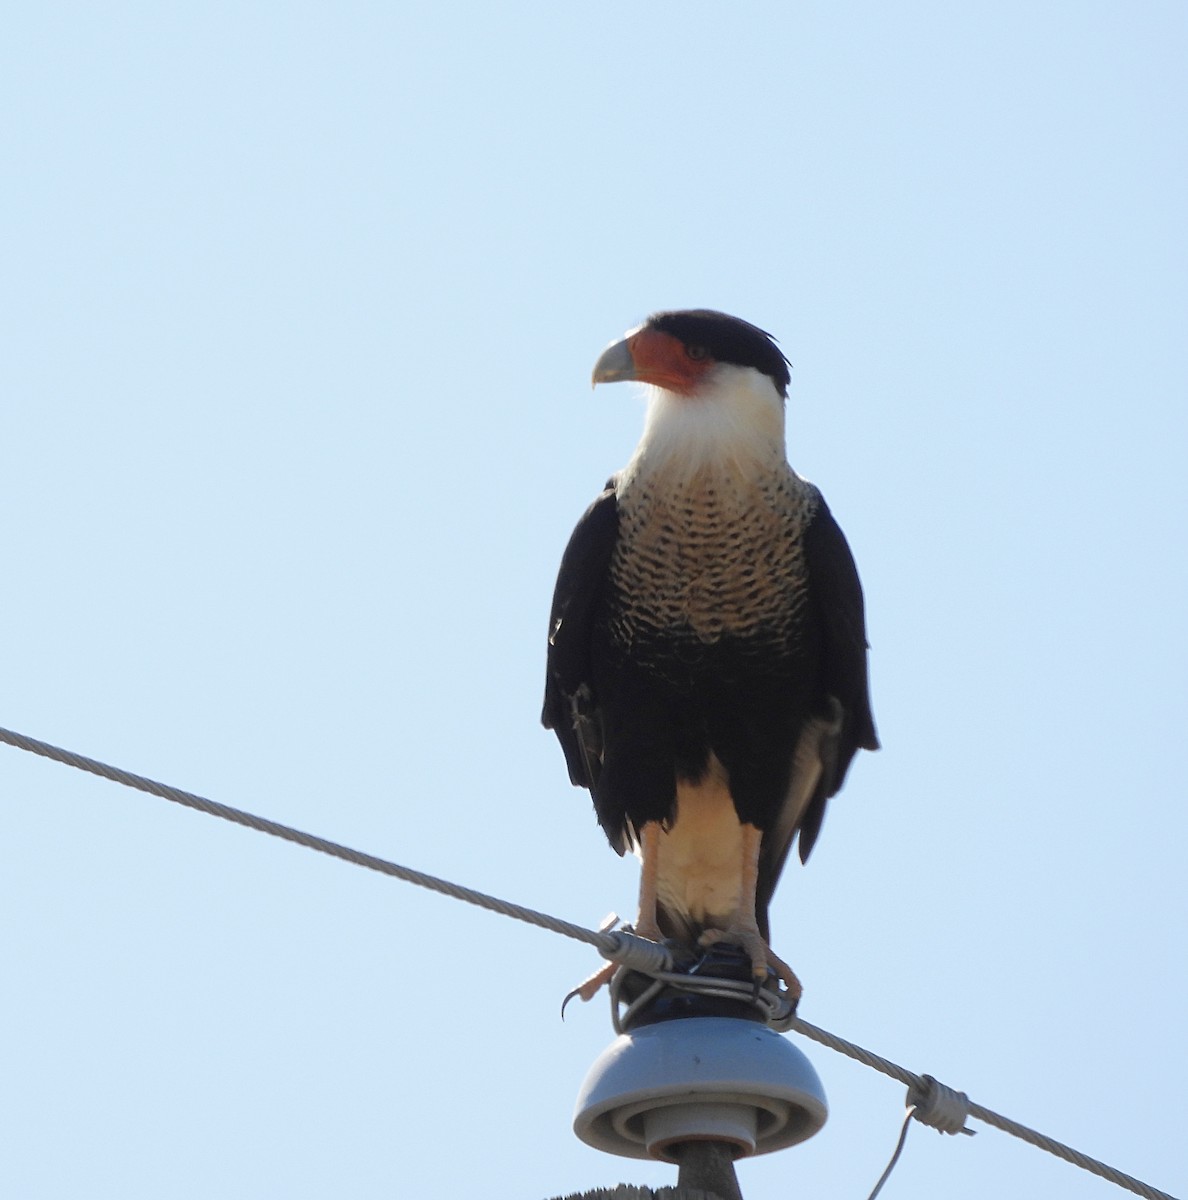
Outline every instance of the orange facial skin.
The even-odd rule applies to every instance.
[[[645,328],[627,338],[627,346],[634,364],[634,378],[680,394],[691,394],[714,364],[714,360],[694,346],[692,353],[678,338],[666,333]]]

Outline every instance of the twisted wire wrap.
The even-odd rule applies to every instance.
[[[975,1132],[966,1128],[966,1120],[969,1114],[969,1100],[965,1093],[956,1091],[941,1083],[930,1075],[922,1075],[918,1084],[908,1088],[907,1105],[913,1109],[912,1116],[922,1123],[943,1133],[954,1134],[963,1133],[971,1135]]]
[[[624,930],[619,930],[605,935],[616,943],[613,948],[600,950],[604,957],[619,964],[625,968],[652,976],[669,971],[672,965],[672,956],[665,947]]]

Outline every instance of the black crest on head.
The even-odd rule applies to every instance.
[[[716,361],[757,369],[771,379],[782,396],[786,397],[790,378],[790,365],[771,335],[746,321],[714,310],[696,309],[655,313],[647,319],[646,326],[675,337],[688,347],[695,346],[702,348]]]

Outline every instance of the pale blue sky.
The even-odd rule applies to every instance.
[[[707,304],[774,331],[794,364],[788,427],[792,463],[821,486],[853,545],[867,592],[876,714],[885,749],[856,763],[808,869],[789,868],[771,912],[776,945],[806,982],[802,1015],[1169,1190],[1188,1190],[1183,1142],[1188,834],[1185,410],[1188,12],[1181,3],[392,6],[253,3],[12,7],[0,51],[3,585],[2,724],[586,924],[632,908],[636,867],[614,858],[538,718],[548,598],[568,530],[637,438],[643,408],[629,388],[588,389],[599,349],[654,308]],[[534,1200],[623,1181],[662,1186],[675,1172],[589,1151],[570,1134],[571,1104],[587,1067],[613,1034],[601,1002],[556,1019],[560,997],[596,963],[581,947],[0,747],[0,926],[7,981],[0,999],[0,1194],[15,1197],[423,1197]],[[867,1194],[895,1142],[903,1089],[810,1045],[834,1112],[815,1141],[738,1168],[746,1200]],[[885,1197],[1123,1194],[992,1130],[953,1140],[916,1128]]]

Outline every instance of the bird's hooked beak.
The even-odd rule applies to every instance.
[[[708,370],[714,365],[712,360],[703,354],[694,359],[679,338],[645,325],[631,331],[622,339],[608,346],[596,362],[592,375],[592,384],[625,381],[637,381],[654,385],[667,390],[687,395],[694,391]]]
[[[592,386],[604,383],[635,380],[639,378],[631,346],[635,330],[621,339],[608,346],[600,356],[594,366],[592,374]]]

